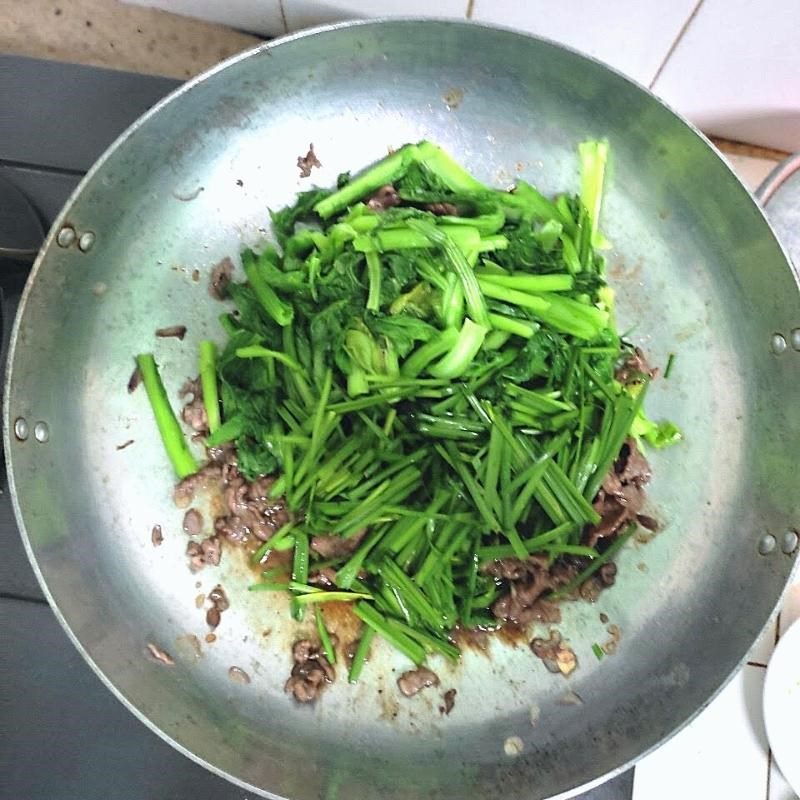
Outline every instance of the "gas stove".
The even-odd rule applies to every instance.
[[[3,470],[0,474],[0,625],[3,631],[4,658],[0,660],[0,715],[3,731],[0,741],[0,795],[21,800],[117,800],[206,800],[239,800],[253,796],[213,775],[170,747],[135,718],[107,690],[72,645],[53,614],[29,564],[16,526]],[[7,112],[0,115],[0,177],[17,187],[25,196],[48,228],[85,172],[115,138],[140,115],[179,84],[169,79],[17,57],[0,56],[0,103]],[[13,317],[31,265],[0,259],[0,306],[3,365]],[[579,797],[583,800],[631,800],[634,774],[632,770]]]

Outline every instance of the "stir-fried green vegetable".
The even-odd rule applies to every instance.
[[[523,181],[510,193],[485,187],[434,144],[407,145],[353,178],[343,177],[336,191],[317,189],[301,194],[295,205],[272,215],[278,246],[242,255],[247,282],[228,286],[236,311],[222,314],[229,341],[219,353],[204,342],[201,371],[213,442],[235,441],[240,471],[248,478],[277,473],[272,493],[284,496],[293,521],[268,544],[271,549],[293,548],[292,581],[252,587],[290,592],[294,616],[300,619],[307,604],[349,600],[367,630],[349,674],[352,681],[359,675],[372,636],[377,634],[418,664],[431,652],[457,659],[459,653],[449,637],[457,622],[469,627],[485,621],[502,588],[479,568],[487,560],[540,553],[552,560],[566,554],[590,559],[575,587],[616,554],[630,532],[618,537],[601,552],[585,544],[581,533],[601,519],[591,503],[629,435],[660,447],[680,437],[674,425],[649,421],[642,408],[647,379],[630,388],[615,380],[615,367],[629,350],[617,331],[600,248],[607,244],[598,227],[608,143],[588,141],[580,145],[580,194],[549,199]],[[325,562],[336,571],[336,589],[323,592],[306,584],[317,559],[308,541],[320,535],[355,539],[351,553]],[[188,463],[170,428],[160,423],[178,474],[186,474]],[[391,182],[400,204],[374,209],[368,197]],[[332,650],[322,616],[314,611],[324,649]],[[208,373],[216,365],[222,419]]]

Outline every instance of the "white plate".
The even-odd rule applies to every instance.
[[[763,704],[767,736],[776,761],[783,775],[794,791],[800,795],[800,619],[781,637],[769,663],[764,686]]]

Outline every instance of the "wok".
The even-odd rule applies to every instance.
[[[77,649],[128,708],[174,746],[214,771],[261,795],[292,798],[549,797],[573,792],[624,768],[692,718],[735,671],[775,608],[794,565],[798,508],[796,473],[800,406],[794,401],[800,356],[785,344],[800,321],[797,280],[758,206],[703,137],[647,92],[604,66],[546,41],[504,30],[452,22],[403,20],[348,24],[292,36],[233,59],[178,90],[128,130],[87,175],[54,225],[31,273],[13,333],[5,393],[4,430],[9,473],[19,527],[43,589]],[[459,690],[452,715],[440,716],[435,691],[407,702],[394,686],[403,658],[380,647],[356,687],[341,679],[312,707],[297,707],[283,692],[293,634],[285,608],[244,590],[253,579],[237,554],[227,551],[220,568],[193,575],[187,568],[180,514],[171,501],[172,477],[143,392],[125,392],[135,352],[154,349],[171,397],[195,369],[198,340],[223,337],[205,284],[213,263],[269,236],[268,208],[279,208],[312,183],[332,184],[338,172],[363,166],[408,140],[433,139],[491,185],[507,186],[518,174],[548,193],[577,186],[576,143],[588,137],[609,137],[612,148],[603,226],[613,245],[608,270],[618,295],[620,325],[659,364],[678,353],[670,379],[656,381],[647,400],[651,414],[679,422],[686,442],[653,457],[652,507],[665,526],[653,542],[623,550],[618,583],[595,605],[568,603],[561,626],[581,664],[569,679],[547,673],[527,648],[493,642],[491,657],[468,651],[453,671],[437,665],[444,686]],[[211,646],[197,596],[223,583],[232,603]],[[622,629],[618,654],[597,662],[590,646],[607,638],[600,610]],[[295,163],[311,141],[324,167],[301,181]],[[182,323],[190,328],[185,341],[154,339],[155,328]],[[176,663],[169,668],[145,656],[148,641],[170,652]],[[515,735],[524,743],[520,756],[505,755],[504,742]],[[228,673],[234,664],[250,674],[250,684],[232,682]],[[149,532],[155,523],[165,530],[164,545],[153,548]]]

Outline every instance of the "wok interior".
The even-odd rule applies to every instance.
[[[340,27],[254,52],[188,88],[139,125],[91,174],[61,220],[98,237],[90,253],[58,248],[51,236],[20,313],[7,393],[6,426],[18,416],[49,422],[49,443],[7,441],[21,524],[44,583],[70,631],[97,669],[133,709],[178,746],[238,781],[282,797],[309,798],[549,796],[570,790],[619,767],[660,741],[702,705],[739,663],[777,602],[794,560],[780,553],[758,557],[757,539],[793,527],[793,433],[800,429],[797,404],[789,404],[797,367],[769,353],[770,335],[798,323],[796,285],[779,247],[751,198],[705,142],[644,91],[597,64],[545,42],[505,31],[453,23],[404,21]],[[297,707],[282,693],[293,635],[284,607],[244,591],[254,576],[229,548],[218,571],[189,574],[179,513],[171,502],[172,477],[142,391],[126,394],[134,353],[153,349],[172,400],[184,378],[196,374],[197,343],[203,338],[224,339],[205,283],[216,261],[269,236],[268,208],[279,208],[311,184],[332,185],[338,173],[361,167],[408,141],[431,138],[489,184],[505,188],[521,175],[547,193],[577,188],[577,142],[606,136],[612,144],[602,228],[615,247],[608,254],[610,280],[617,290],[621,328],[662,367],[670,351],[678,354],[671,378],[655,382],[647,402],[653,416],[673,418],[687,434],[683,444],[653,457],[652,509],[666,525],[651,544],[625,549],[616,586],[595,605],[568,604],[560,629],[577,652],[580,667],[568,680],[548,673],[524,645],[516,649],[494,642],[491,659],[469,651],[454,671],[435,661],[443,687],[459,690],[452,715],[439,715],[440,695],[430,690],[412,701],[400,698],[394,680],[407,663],[380,647],[355,688],[340,679],[312,708]],[[199,659],[183,637],[208,631],[194,598],[221,580],[232,602],[213,645],[203,644]],[[608,639],[599,611],[622,629],[618,654],[597,662],[590,645]],[[301,181],[295,162],[312,141],[323,167]],[[177,663],[169,669],[144,658],[148,640],[171,652]],[[186,340],[155,340],[156,327],[187,324]],[[510,759],[502,746],[509,735],[523,739],[523,755]],[[227,678],[232,664],[247,670],[253,681],[244,687]],[[162,524],[166,542],[154,549],[149,529]]]

